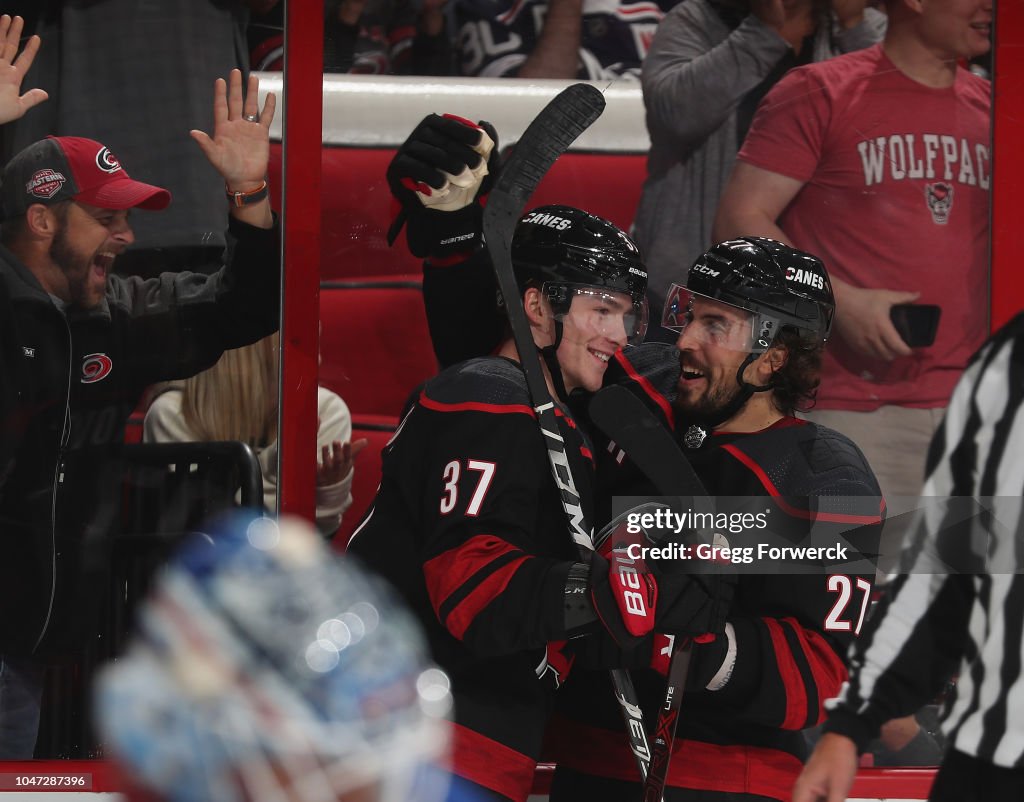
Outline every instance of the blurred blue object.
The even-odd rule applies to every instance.
[[[192,536],[160,572],[150,595],[140,608],[137,629],[126,655],[102,672],[96,688],[97,719],[108,750],[144,785],[173,802],[264,800],[336,800],[360,790],[379,802],[442,799],[447,779],[435,766],[446,756],[451,700],[447,675],[431,665],[417,623],[403,608],[395,593],[356,563],[331,551],[314,529],[303,522],[235,514]]]

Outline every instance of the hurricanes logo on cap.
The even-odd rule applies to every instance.
[[[103,147],[96,153],[96,163],[98,168],[104,172],[111,173],[121,170],[121,166],[118,160],[110,151],[107,147]]]
[[[65,175],[50,168],[46,168],[35,173],[26,183],[26,192],[35,197],[45,199],[51,198],[59,192],[66,181]]]
[[[81,382],[87,384],[95,383],[105,378],[109,375],[112,370],[112,361],[108,355],[103,353],[95,353],[84,356],[82,366],[82,375]]]

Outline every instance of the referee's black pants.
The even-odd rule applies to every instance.
[[[929,802],[1019,802],[1024,799],[1024,769],[1012,769],[1000,767],[957,751],[949,751],[938,772],[929,797]]]

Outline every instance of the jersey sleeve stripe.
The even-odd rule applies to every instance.
[[[803,679],[797,666],[780,622],[770,618],[761,619],[768,632],[775,657],[776,667],[782,682],[785,695],[785,715],[780,727],[784,729],[801,729],[807,717],[807,699],[803,686]]]
[[[525,3],[525,0],[515,0],[511,7],[506,11],[496,16],[496,18],[501,24],[506,25],[510,24],[519,14]]]
[[[805,714],[803,720],[797,724],[797,728],[802,729],[816,725],[821,716],[821,710],[817,682],[815,677],[805,641],[805,630],[793,619],[787,618],[780,621],[782,631],[797,669],[801,678],[800,692],[804,699]]]
[[[667,398],[657,390],[647,378],[640,374],[625,355],[624,351],[620,349],[614,355],[615,359],[626,373],[661,410],[671,429],[675,428],[674,412]]]
[[[796,664],[802,677],[806,700],[807,715],[805,721],[799,724],[799,729],[814,726],[823,718],[823,700],[837,695],[847,676],[847,669],[842,660],[819,633],[802,627],[795,619],[787,618],[780,621]]]
[[[464,582],[453,590],[436,608],[439,619],[443,621],[455,610],[486,580],[494,573],[510,563],[520,559],[524,554],[519,551],[508,551],[481,567]]]
[[[837,695],[848,678],[848,669],[843,655],[839,654],[819,632],[804,630],[805,648],[808,653],[809,664],[814,675],[818,704],[820,708],[817,714],[819,719],[823,713],[824,701]],[[819,722],[815,720],[810,726]]]
[[[453,412],[476,411],[494,414],[525,414],[531,417],[536,417],[532,408],[527,405],[509,404],[490,404],[478,402],[455,402],[451,403],[441,402],[430,398],[422,393],[419,400],[420,405],[428,409],[438,412]]]
[[[461,588],[470,585],[470,589],[483,579],[483,574],[474,580],[474,576],[496,560],[508,554],[522,554],[521,550],[498,537],[490,534],[479,534],[425,562],[423,568],[428,591],[435,610],[439,610]]]
[[[509,563],[493,573],[476,588],[445,620],[445,625],[452,634],[461,641],[464,637],[466,631],[480,612],[504,591],[519,568],[531,558],[524,556]]]
[[[519,549],[492,535],[477,535],[465,543],[424,563],[424,575],[430,599],[438,618],[456,638],[461,639],[477,614],[498,595],[503,591],[520,565],[528,559]]]

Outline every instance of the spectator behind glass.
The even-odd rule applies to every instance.
[[[264,502],[268,511],[276,510],[278,445],[277,438],[279,353],[279,335],[275,334],[249,346],[226,352],[213,367],[183,382],[169,385],[158,392],[144,419],[143,442],[183,442],[236,440],[246,443],[257,452],[263,476]],[[343,513],[352,503],[351,489],[355,458],[368,442],[364,438],[350,444],[352,429],[350,412],[341,397],[322,387],[318,387],[318,456],[316,510],[317,527],[325,537],[331,538],[339,527]]]
[[[212,365],[226,348],[238,348],[273,333],[279,324],[280,236],[267,197],[266,172],[275,99],[272,92],[258,109],[258,79],[250,77],[244,100],[240,71],[214,83],[212,136],[198,129],[189,132],[235,200],[227,217],[234,245],[223,268],[210,276],[176,271],[146,280],[110,273],[134,238],[130,213],[136,208],[163,209],[172,199],[166,189],[134,180],[108,147],[84,137],[47,138],[33,143],[7,163],[0,178],[0,284],[0,351],[4,380],[0,384],[0,612],[0,759],[30,759],[34,754],[39,724],[43,674],[47,664],[75,659],[82,648],[95,643],[100,610],[111,586],[110,533],[120,503],[121,473],[118,461],[104,458],[123,443],[125,422],[148,385],[189,376]],[[47,96],[37,88],[19,96],[21,82],[40,40],[29,38],[22,56],[15,58],[22,21],[0,18],[0,123],[15,120]],[[174,128],[179,120],[168,116],[163,125]]]
[[[638,79],[642,63],[659,22],[677,0],[612,0],[608,3],[596,0],[476,0],[454,0],[461,74],[474,76],[601,80]]]
[[[114,150],[140,180],[168,188],[174,200],[163,215],[141,215],[133,219],[136,242],[117,262],[120,273],[153,276],[167,270],[193,269],[207,272],[218,269],[226,242],[227,208],[223,200],[224,182],[188,137],[189,129],[211,130],[214,123],[208,101],[209,85],[234,68],[249,71],[244,36],[249,0],[162,0],[148,3],[135,0],[40,0],[37,31],[45,42],[26,81],[59,99],[13,125],[5,137],[4,161],[47,134],[92,137]]]
[[[444,10],[447,0],[324,0],[324,73],[419,75],[448,75],[453,73],[453,51]],[[252,69],[278,71],[283,70],[285,4],[276,0],[262,0],[263,13],[254,12],[247,30]]]
[[[725,190],[714,226],[714,237],[757,234],[778,238],[821,255],[832,272],[837,304],[835,331],[827,350],[817,408],[809,417],[846,434],[864,450],[890,503],[920,495],[927,449],[953,388],[969,358],[987,336],[987,312],[990,157],[990,83],[957,65],[990,50],[992,0],[939,0],[921,5],[914,0],[895,0],[887,6],[889,25],[883,44],[790,72],[762,101]],[[894,304],[936,304],[943,310],[934,345],[911,349],[890,320]]]
[[[869,46],[881,40],[885,27],[885,15],[860,0],[818,0],[685,0],[668,13],[658,29],[643,67],[642,82],[651,144],[647,177],[637,212],[634,234],[646,257],[650,276],[649,294],[652,309],[661,310],[670,284],[681,280],[680,270],[691,264],[711,243],[711,228],[721,192],[760,99],[790,68]]]

